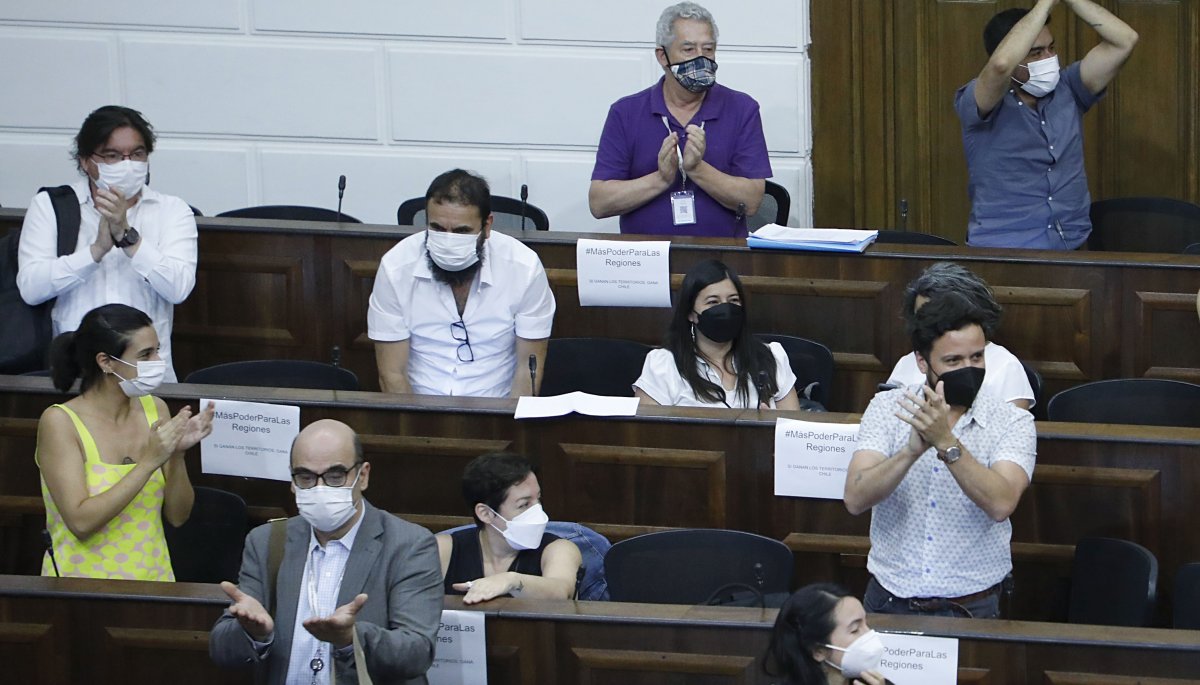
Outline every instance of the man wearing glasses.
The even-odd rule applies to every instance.
[[[197,228],[192,209],[182,199],[156,192],[149,187],[149,157],[155,148],[155,132],[139,112],[122,106],[104,106],[88,115],[76,137],[74,155],[78,169],[84,178],[69,186],[75,196],[64,195],[65,202],[78,203],[78,239],[67,254],[59,256],[56,205],[47,192],[36,193],[26,214],[20,239],[17,283],[23,301],[33,306],[57,297],[52,311],[53,335],[77,329],[84,314],[101,305],[117,303],[131,306],[149,314],[160,342],[159,356],[167,363],[166,382],[176,382],[171,353],[172,308],[186,299],[194,286],[197,258]]]
[[[483,178],[457,168],[435,178],[426,193],[427,230],[405,238],[382,258],[368,306],[368,336],[374,341],[381,389],[385,392],[492,397],[517,397],[534,393],[528,359],[536,356],[536,368],[542,369],[556,304],[538,255],[515,238],[491,231],[490,189]]]
[[[426,683],[425,673],[431,667],[442,602],[441,572],[436,542],[427,530],[372,507],[361,495],[369,484],[370,464],[363,459],[361,444],[353,430],[339,421],[323,420],[310,424],[294,440],[291,456],[293,489],[300,516],[286,520],[286,540],[279,560],[271,561],[273,524],[261,525],[248,535],[238,585],[221,583],[232,604],[212,628],[209,644],[211,658],[229,669],[253,664],[263,671],[255,681],[269,684],[330,682],[345,683],[358,683],[353,643],[357,636],[369,675],[375,682]],[[278,566],[274,579],[269,569]]]

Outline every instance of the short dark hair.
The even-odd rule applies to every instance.
[[[984,46],[989,58],[993,53],[1017,23],[1029,13],[1028,9],[1015,8],[999,12],[991,18],[985,27],[983,33]],[[1046,24],[1051,22],[1048,16]]]
[[[122,304],[109,304],[94,309],[85,314],[77,330],[59,335],[52,341],[49,352],[51,377],[55,387],[62,392],[69,390],[76,378],[82,377],[81,392],[85,392],[104,375],[95,359],[97,354],[102,353],[115,358],[122,356],[136,331],[152,325],[151,319],[141,310]]]
[[[132,127],[142,136],[147,154],[153,152],[156,136],[151,126],[139,111],[123,106],[109,105],[98,108],[90,113],[83,123],[74,140],[73,156],[79,165],[81,159],[93,154],[105,144],[115,130],[126,127]]]
[[[928,363],[931,350],[935,342],[947,332],[960,330],[972,324],[981,326],[986,340],[988,328],[986,324],[988,315],[964,295],[952,292],[940,295],[932,299],[919,310],[908,325],[913,350]]]
[[[490,189],[486,180],[481,176],[462,169],[454,169],[438,175],[431,183],[425,195],[427,213],[429,204],[436,202],[447,203],[476,207],[479,211],[482,224],[486,224],[487,217],[491,214]]]
[[[534,470],[532,464],[522,456],[509,452],[493,452],[476,457],[464,469],[461,486],[464,499],[472,508],[473,516],[478,527],[483,527],[483,523],[474,513],[474,504],[483,503],[497,513],[507,496],[509,489],[525,480]]]
[[[994,298],[991,288],[986,281],[966,268],[952,262],[939,262],[930,266],[906,286],[900,317],[908,324],[914,319],[916,300],[918,296],[932,299],[941,294],[956,292],[968,298],[987,315],[982,327],[990,340],[999,326],[1003,310]]]
[[[777,615],[763,663],[763,671],[770,676],[783,678],[785,682],[801,685],[825,685],[826,677],[821,665],[813,656],[814,650],[825,647],[836,627],[835,609],[838,603],[850,594],[843,588],[831,583],[819,583],[806,586],[797,591],[786,600]]]

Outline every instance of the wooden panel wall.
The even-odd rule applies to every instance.
[[[909,200],[908,229],[938,234],[963,243],[969,207],[966,168],[953,98],[956,90],[978,74],[988,58],[982,46],[982,29],[996,11],[1032,5],[1028,0],[864,0],[852,3],[818,2],[812,4],[814,141],[814,217],[816,225],[878,228],[898,225],[898,202]],[[1093,199],[1143,195],[1164,196],[1200,203],[1200,54],[1200,3],[1176,0],[1103,0],[1099,2],[1139,32],[1140,43],[1106,96],[1085,118],[1086,165]],[[1079,59],[1099,41],[1095,33],[1062,4],[1053,13],[1051,27],[1064,65]]]

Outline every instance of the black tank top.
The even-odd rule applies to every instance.
[[[454,590],[453,584],[471,581],[483,577],[483,563],[478,526],[451,533],[453,545],[444,583],[444,592],[448,595],[465,595],[464,591]],[[527,575],[541,576],[542,572],[541,564],[543,552],[547,545],[561,538],[549,533],[544,533],[538,548],[530,550],[520,550],[507,570]]]

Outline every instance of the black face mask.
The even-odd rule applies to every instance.
[[[721,343],[730,342],[739,336],[744,324],[744,310],[741,305],[732,303],[724,303],[712,307],[698,314],[698,320],[697,327],[703,335],[714,342]]]
[[[984,368],[974,367],[965,367],[944,373],[939,377],[935,375],[935,380],[933,386],[936,391],[936,381],[944,382],[943,391],[947,403],[953,406],[970,407],[973,403],[982,385],[986,372]]]

